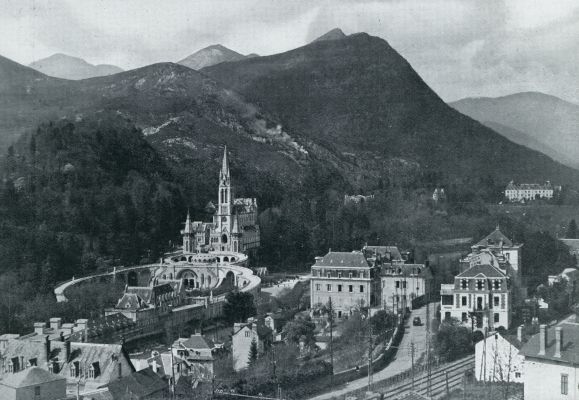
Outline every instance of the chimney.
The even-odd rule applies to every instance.
[[[561,358],[561,352],[563,336],[562,329],[561,327],[556,327],[555,330],[556,345],[555,350],[554,357]]]
[[[517,339],[521,344],[523,340],[523,325],[520,325],[517,329]]]
[[[538,355],[545,355],[546,353],[546,348],[547,336],[546,325],[541,323],[540,328],[539,338],[540,342],[540,347]]]
[[[86,329],[88,321],[87,319],[77,319],[76,322],[76,329],[74,329],[75,333],[77,331],[82,331]]]
[[[45,338],[45,350],[46,360],[47,364],[50,360],[51,346],[50,340],[48,335],[46,335]]]
[[[61,328],[62,324],[62,319],[60,318],[50,318],[50,328],[56,331],[57,330]]]
[[[65,350],[66,362],[68,362],[70,361],[71,351],[71,344],[70,340],[66,340],[65,343]]]
[[[39,335],[43,335],[44,333],[44,328],[46,327],[46,323],[42,322],[35,322],[34,325],[34,332]]]
[[[65,333],[61,331],[60,334],[60,341],[63,342],[65,341],[64,334]]]

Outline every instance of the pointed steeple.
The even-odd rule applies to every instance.
[[[229,181],[230,176],[228,159],[227,154],[227,148],[225,145],[222,163],[222,167],[220,173],[220,177],[221,181]]]
[[[191,233],[191,225],[190,212],[188,208],[187,215],[184,229],[184,233],[186,234]]]

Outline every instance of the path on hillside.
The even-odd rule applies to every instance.
[[[416,310],[412,310],[411,314],[407,321],[408,321],[405,332],[400,344],[396,355],[393,361],[385,368],[380,371],[373,374],[373,383],[375,384],[382,380],[396,375],[404,371],[411,369],[412,365],[411,348],[411,343],[415,344],[415,353],[414,357],[415,363],[426,354],[426,305]],[[368,383],[368,376],[350,382],[333,391],[313,397],[311,400],[328,400],[335,397],[342,396],[354,391],[365,388]],[[412,321],[417,315],[422,321],[422,325],[418,326],[413,326]],[[429,304],[431,319],[436,308],[436,303]]]

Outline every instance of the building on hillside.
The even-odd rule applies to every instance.
[[[533,336],[522,348],[521,352],[524,356],[524,400],[560,399],[579,400],[579,341],[579,322],[575,316],[575,319],[564,322],[556,326],[549,327],[541,324],[539,333]]]
[[[429,298],[432,291],[433,276],[429,268],[422,264],[384,264],[380,266],[381,268],[381,302],[384,309],[392,310],[396,312],[400,312],[411,306],[413,301],[420,298],[424,301]]]
[[[437,202],[446,200],[446,194],[444,188],[439,188],[437,187],[434,191],[432,197],[433,201]]]
[[[445,319],[454,318],[473,330],[497,330],[501,327],[508,329],[511,321],[511,291],[509,277],[499,269],[487,264],[476,264],[455,277],[454,284],[441,284],[441,317]]]
[[[273,343],[273,332],[261,322],[259,322],[254,318],[249,318],[246,323],[234,323],[232,338],[233,368],[237,371],[247,368],[249,364],[250,352],[253,340],[257,346],[258,354],[263,354],[268,347]]]
[[[578,268],[579,266],[579,239],[572,239],[562,238],[564,239],[559,239],[562,243],[568,246],[570,254],[575,257]]]
[[[408,262],[412,262],[411,258],[412,258],[411,252],[401,252],[397,246],[373,246],[365,245],[362,250],[364,255],[371,263],[382,264],[388,263],[393,264],[403,264]]]
[[[48,335],[31,334],[9,341],[0,361],[0,376],[2,380],[15,373],[34,367],[38,367],[55,375],[67,379],[67,394],[77,394],[77,388],[80,393],[91,391],[134,372],[134,368],[122,345],[110,344],[83,343],[57,340],[50,340]]]
[[[355,310],[364,307],[371,307],[380,305],[381,301],[380,292],[380,268],[370,264],[362,251],[344,252],[334,252],[330,251],[324,257],[316,257],[316,262],[311,268],[311,277],[310,281],[311,293],[311,308],[327,305],[331,297],[335,312],[338,318],[350,314]]]
[[[510,382],[523,383],[523,366],[524,356],[518,353],[523,344],[523,327],[519,326],[517,332],[517,336],[504,335],[496,331],[487,333],[486,338],[476,343],[475,348],[475,379],[479,381],[494,382]]]
[[[174,355],[186,361],[188,373],[187,374],[192,376],[198,381],[204,381],[208,382],[213,379],[214,367],[214,359],[212,353],[212,347],[202,335],[198,334],[194,334],[187,338],[180,338],[175,341],[171,348]]]
[[[506,186],[505,193],[505,197],[510,201],[525,201],[539,199],[553,199],[555,188],[550,181],[546,181],[544,184],[526,183],[517,184],[512,181]]]
[[[258,211],[257,200],[253,198],[235,198],[235,186],[232,183],[229,166],[227,150],[225,147],[219,179],[218,202],[212,207],[213,219],[212,223],[207,223],[191,220],[188,212],[184,228],[181,232],[183,239],[183,252],[187,254],[203,251],[226,251],[247,253],[259,247],[260,243],[260,231],[257,222]]]
[[[61,376],[53,374],[38,367],[31,367],[15,373],[3,376],[0,382],[0,400],[58,400],[66,398],[66,379]]]
[[[579,270],[575,268],[565,268],[562,272],[556,275],[548,275],[548,281],[549,287],[556,283],[559,283],[564,281],[570,286],[573,291],[576,289],[577,283],[579,279]]]
[[[349,195],[345,194],[344,197],[344,205],[351,204],[363,204],[368,201],[370,201],[374,199],[374,195],[363,195],[359,194],[355,195]]]

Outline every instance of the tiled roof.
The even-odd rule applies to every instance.
[[[13,388],[21,388],[29,386],[40,385],[44,383],[61,380],[65,381],[65,378],[51,373],[39,367],[31,367],[17,373],[5,375],[1,381],[0,379],[0,385],[4,385]]]
[[[545,355],[539,355],[540,341],[540,333],[536,334],[530,338],[528,342],[524,345],[521,351],[526,357],[536,358],[574,364],[579,364],[579,323],[569,323],[565,322],[559,325],[550,327],[546,329],[546,334],[547,338],[546,342]],[[561,357],[555,357],[555,329],[557,326],[562,328],[562,336]]]
[[[330,252],[323,257],[317,260],[315,266],[341,267],[360,268],[369,268],[369,265],[367,261],[362,252]]]
[[[139,296],[135,293],[124,293],[122,297],[119,300],[115,308],[120,309],[126,309],[135,310],[142,309],[150,307],[149,306],[146,301]]]
[[[203,336],[199,335],[192,335],[188,338],[179,338],[174,342],[174,346],[179,346],[177,345],[181,344],[189,349],[209,349],[211,348],[206,341]]]
[[[109,332],[116,331],[123,328],[131,326],[135,324],[131,319],[120,313],[116,313],[95,319],[88,320],[87,325],[87,330],[86,334],[89,338],[98,336],[104,333]],[[72,333],[69,339],[74,342],[74,341],[81,342],[85,334],[84,330]]]
[[[135,372],[128,376],[121,378],[109,383],[107,386],[109,391],[115,399],[136,398],[145,398],[148,396],[161,394],[164,390],[168,389],[167,383],[149,368],[143,370]]]
[[[529,183],[523,183],[517,184],[513,182],[511,182],[507,185],[506,190],[553,190],[553,185],[549,182],[543,183],[545,184]]]
[[[374,253],[375,252],[380,255],[383,256],[389,255],[391,260],[402,260],[402,257],[400,252],[397,246],[366,246],[365,245],[364,250]]]
[[[475,277],[480,276],[488,278],[502,278],[506,276],[501,271],[490,265],[486,264],[480,265],[475,265],[471,267],[462,273],[456,276],[459,278],[471,278]]]
[[[475,245],[480,246],[497,246],[501,244],[506,247],[513,247],[513,242],[501,232],[497,225],[497,228],[487,236],[480,241]]]

